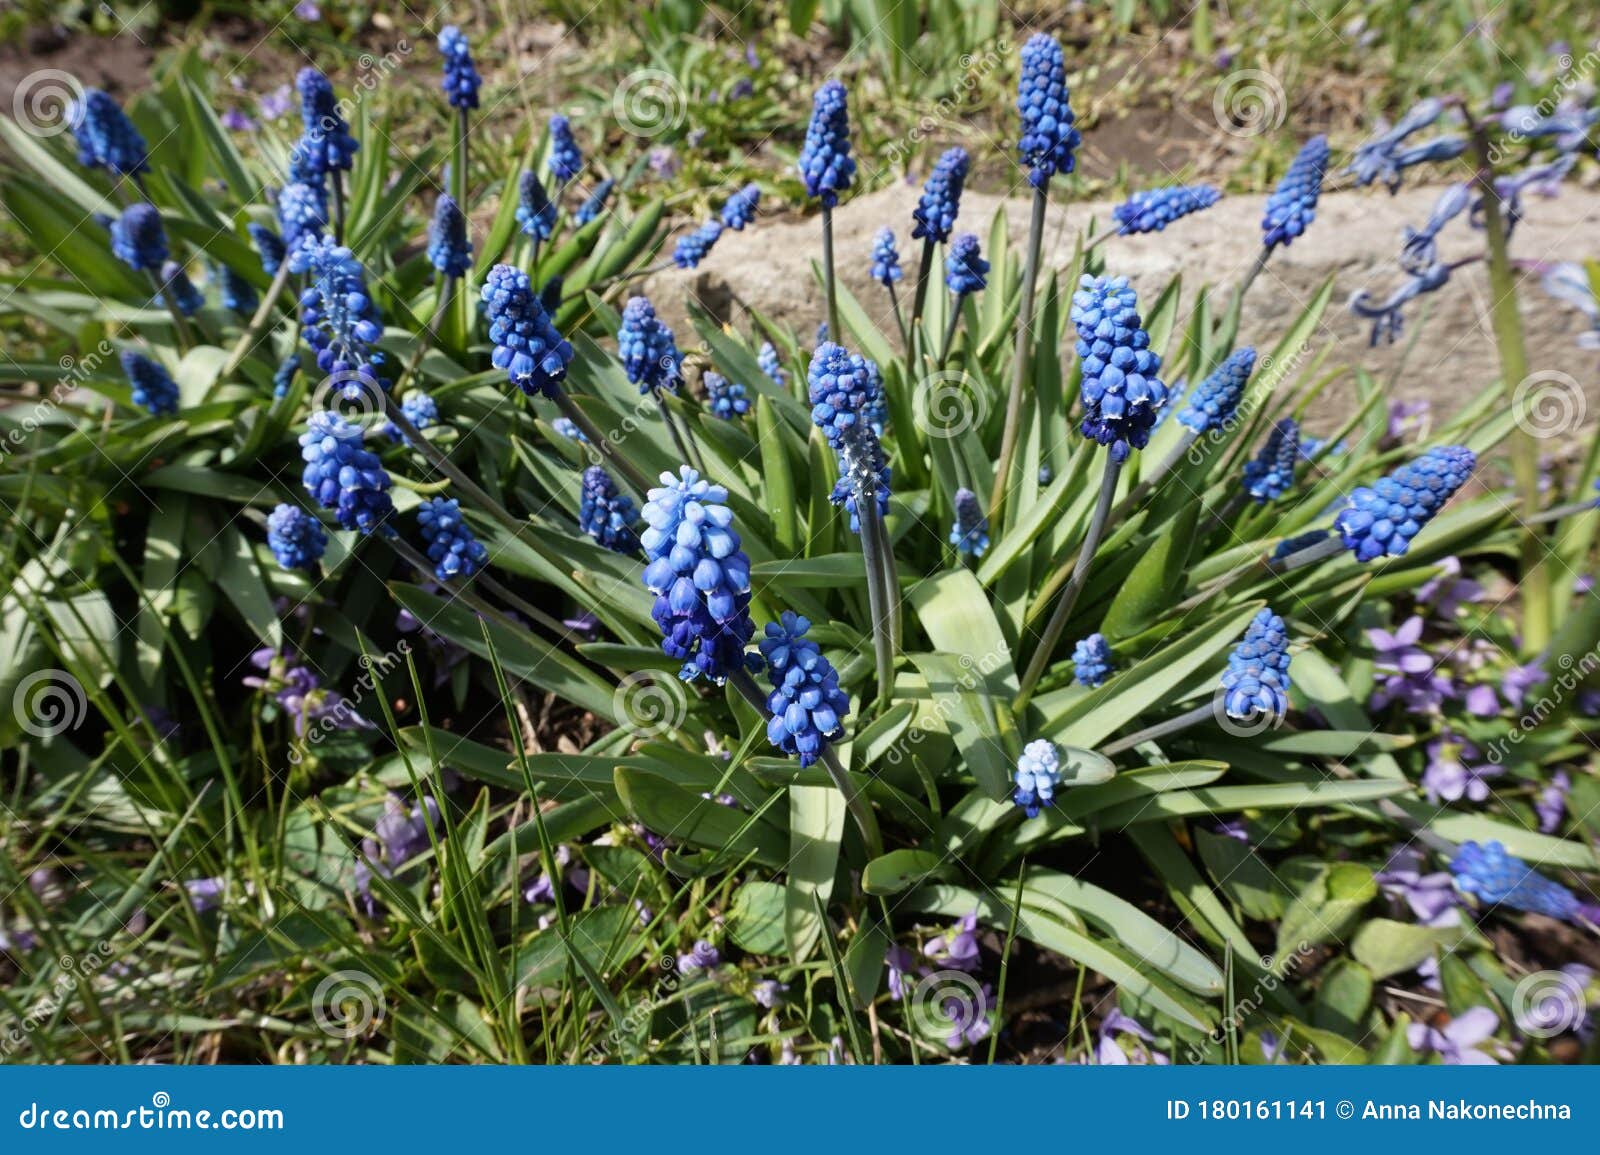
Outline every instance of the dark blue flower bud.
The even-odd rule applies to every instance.
[[[1075,643],[1073,655],[1076,681],[1081,685],[1091,688],[1100,686],[1110,676],[1113,654],[1104,636],[1097,632]]]
[[[418,506],[417,514],[420,530],[426,546],[426,556],[435,564],[434,575],[442,583],[456,577],[471,577],[489,561],[487,549],[475,536],[460,514],[459,500],[435,497]]]
[[[1301,149],[1284,176],[1268,199],[1263,220],[1263,243],[1269,250],[1280,244],[1287,246],[1312,223],[1329,159],[1329,150],[1325,136],[1319,135],[1312,138]]]
[[[986,287],[986,276],[990,268],[990,263],[981,257],[979,240],[975,234],[966,233],[956,236],[950,246],[946,262],[946,282],[951,292],[959,296],[980,291]]]
[[[168,371],[160,364],[133,351],[124,351],[119,355],[122,367],[132,386],[132,401],[155,416],[169,416],[178,413],[179,390]]]
[[[641,394],[660,389],[676,391],[681,379],[681,359],[672,330],[659,320],[649,300],[641,295],[629,299],[624,308],[618,333],[619,357],[629,381],[638,386]]]
[[[740,231],[755,219],[756,212],[760,197],[760,189],[755,183],[749,183],[729,197],[721,211],[721,221],[726,227],[735,231]]]
[[[145,140],[113,98],[101,89],[87,89],[82,99],[73,103],[68,112],[68,120],[77,144],[79,163],[91,168],[104,168],[119,175],[130,176],[148,171],[148,152]]]
[[[1127,235],[1162,231],[1167,225],[1180,218],[1212,206],[1220,199],[1221,193],[1210,185],[1194,185],[1135,192],[1122,204],[1113,209],[1113,219],[1117,222],[1119,235]]]
[[[553,234],[557,220],[557,208],[550,201],[544,185],[537,172],[531,169],[524,171],[519,180],[519,204],[514,214],[522,234],[542,240],[548,240]]]
[[[579,226],[585,225],[598,218],[605,208],[616,182],[611,178],[607,178],[597,185],[577,211],[575,219]]]
[[[955,147],[943,153],[926,183],[913,214],[914,223],[912,238],[924,238],[940,243],[947,242],[959,211],[959,206],[969,166],[968,154],[963,148]]]
[[[808,196],[819,198],[824,207],[832,208],[838,201],[838,195],[852,187],[856,165],[850,154],[849,126],[846,89],[838,80],[828,80],[816,91],[812,115],[799,159],[799,172]]]
[[[632,499],[620,493],[611,477],[600,466],[591,466],[582,474],[579,516],[579,528],[605,548],[624,555],[635,554],[640,548],[639,539],[634,527],[638,519]]]
[[[458,27],[448,24],[439,32],[438,45],[443,61],[443,71],[441,86],[451,106],[458,109],[475,109],[479,107],[479,94],[481,79],[474,65],[468,41]]]
[[[1243,395],[1244,388],[1255,366],[1256,354],[1254,348],[1246,347],[1233,352],[1202,383],[1193,393],[1177,420],[1199,434],[1223,429],[1233,418]]]
[[[696,268],[719,239],[723,231],[723,226],[720,221],[711,220],[704,223],[692,233],[678,239],[676,243],[672,259],[677,267],[684,269]]]
[[[955,546],[960,554],[981,558],[990,545],[988,520],[973,490],[963,487],[957,489],[953,499],[955,518],[949,538],[950,543]]]
[[[464,276],[472,266],[472,247],[467,238],[466,218],[454,198],[446,194],[440,194],[436,201],[435,210],[430,227],[427,254],[434,268],[446,277],[457,278]]]
[[[810,767],[843,731],[843,723],[849,712],[849,698],[839,686],[837,671],[806,635],[811,625],[807,618],[785,610],[779,622],[766,624],[765,636],[759,645],[772,687],[767,703],[770,716],[767,729],[770,742],[787,754],[797,756],[801,768]]]
[[[159,211],[153,205],[141,202],[128,206],[111,227],[111,247],[114,255],[136,270],[158,272],[169,255],[168,243]]]
[[[534,295],[528,275],[508,265],[495,265],[482,287],[481,294],[489,324],[489,338],[493,345],[492,365],[507,372],[510,382],[530,395],[555,396],[574,354],[572,347],[553,326],[547,313]]]
[[[871,273],[873,279],[886,287],[901,280],[903,276],[892,230],[886,227],[880,229],[874,236]]]
[[[1299,425],[1293,418],[1284,418],[1276,423],[1260,453],[1244,467],[1243,484],[1246,492],[1260,505],[1280,497],[1293,483],[1295,466],[1299,455]]]
[[[1021,74],[1017,103],[1022,123],[1019,153],[1022,162],[1030,167],[1030,183],[1036,188],[1044,187],[1055,173],[1068,174],[1074,170],[1076,150],[1081,140],[1069,102],[1062,51],[1054,38],[1037,32],[1025,44],[1021,53]]]

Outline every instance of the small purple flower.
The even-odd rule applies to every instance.
[[[231,132],[245,132],[254,131],[257,126],[253,120],[239,109],[229,107],[221,116],[220,120],[224,128]]]
[[[196,913],[205,913],[217,909],[221,906],[224,893],[224,880],[218,876],[184,881],[183,886],[192,907]]]
[[[667,146],[657,146],[650,149],[647,155],[648,166],[654,175],[664,180],[669,180],[676,175],[680,167],[680,163],[672,149]]]
[[[1502,774],[1504,768],[1474,761],[1482,755],[1474,744],[1446,732],[1427,745],[1428,763],[1421,782],[1429,800],[1434,803],[1459,801],[1464,797],[1471,802],[1484,802],[1489,796],[1488,779]]]
[[[944,934],[931,939],[923,948],[923,955],[946,968],[975,973],[980,967],[980,949],[976,938],[977,915],[975,911],[961,919]]]
[[[909,988],[915,985],[915,980],[908,984],[907,977],[913,975],[917,968],[916,958],[910,951],[900,945],[891,945],[886,953],[887,975],[887,988],[893,1001],[902,1001],[909,992]]]
[[[258,112],[262,119],[272,121],[280,119],[288,114],[295,107],[290,85],[284,84],[261,97],[258,103]]]
[[[1446,621],[1454,620],[1463,605],[1475,603],[1482,600],[1485,591],[1481,585],[1472,579],[1461,577],[1461,565],[1457,556],[1443,558],[1439,564],[1441,572],[1418,589],[1415,596],[1419,605],[1430,605],[1437,617]]]
[[[1514,667],[1504,672],[1501,678],[1501,691],[1506,700],[1514,709],[1522,710],[1528,690],[1547,681],[1547,675],[1543,669],[1542,660],[1537,660],[1528,664]]]
[[[775,980],[764,980],[757,983],[752,990],[752,997],[757,1004],[769,1010],[774,1008],[784,1001],[789,985]]]
[[[1445,1065],[1495,1065],[1497,1060],[1477,1046],[1492,1037],[1499,1024],[1498,1016],[1487,1007],[1476,1006],[1455,1017],[1444,1028],[1436,1028],[1426,1023],[1411,1023],[1407,1029],[1407,1037],[1412,1050],[1421,1055],[1437,1054]]]
[[[313,0],[299,0],[292,12],[298,19],[309,22],[315,22],[320,20],[322,14],[319,5]]]
[[[1567,797],[1571,784],[1571,779],[1565,771],[1557,771],[1546,786],[1541,790],[1534,803],[1534,808],[1538,816],[1540,831],[1547,834],[1553,833],[1560,828],[1566,813]]]
[[[1102,1021],[1098,1033],[1098,1041],[1093,1062],[1098,1065],[1168,1065],[1171,1059],[1165,1054],[1148,1046],[1155,1041],[1155,1036],[1138,1022],[1114,1007]],[[1120,1036],[1133,1036],[1129,1048],[1124,1050]]]
[[[686,974],[716,968],[722,961],[720,953],[713,945],[704,940],[697,940],[689,952],[677,956],[677,966],[680,971]]]
[[[1373,876],[1386,895],[1404,901],[1420,924],[1431,926],[1455,924],[1459,900],[1454,887],[1453,876],[1447,871],[1423,873],[1424,857],[1420,851],[1409,847],[1397,849],[1384,869]]]

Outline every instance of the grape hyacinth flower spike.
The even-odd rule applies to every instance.
[[[169,416],[178,413],[179,390],[172,377],[162,365],[136,352],[125,350],[120,355],[121,365],[132,386],[132,401],[155,416]]]
[[[913,215],[914,225],[911,237],[924,239],[928,245],[948,242],[958,212],[970,161],[965,149],[954,147],[942,154],[925,184]]]
[[[1186,405],[1177,415],[1177,420],[1198,435],[1223,430],[1231,423],[1243,396],[1244,388],[1255,366],[1256,354],[1253,348],[1245,347],[1231,353],[1191,394]]]
[[[509,265],[499,264],[492,268],[480,292],[489,325],[489,339],[494,347],[491,359],[493,366],[507,373],[510,381],[526,394],[554,399],[560,394],[560,384],[574,355],[572,347],[555,328],[533,292],[529,275]]]
[[[457,577],[471,577],[489,561],[487,549],[475,536],[462,517],[458,500],[435,496],[418,507],[417,514],[420,530],[426,546],[425,554],[434,565],[434,576],[442,583]]]
[[[615,179],[607,178],[597,184],[575,214],[575,221],[580,227],[597,219],[606,208],[607,203],[615,187]]]
[[[720,221],[711,220],[705,222],[695,230],[677,240],[672,258],[674,264],[681,269],[695,269],[710,251],[722,234],[724,227]]]
[[[475,67],[467,39],[456,25],[448,25],[441,29],[438,38],[438,47],[443,60],[441,87],[451,107],[462,111],[478,109],[481,79]]]
[[[436,424],[440,418],[437,404],[431,395],[419,388],[414,387],[408,391],[401,405],[401,414],[414,430],[419,432]],[[384,434],[392,440],[412,446],[410,438],[402,432],[396,423],[390,421],[385,424]]]
[[[1163,231],[1167,225],[1180,218],[1211,207],[1221,198],[1220,192],[1210,185],[1194,185],[1135,192],[1123,203],[1114,208],[1112,215],[1118,226],[1118,235],[1129,235]]]
[[[891,229],[885,227],[879,229],[874,235],[872,252],[871,277],[886,288],[890,288],[903,277],[899,255],[896,248],[894,235]]]
[[[427,253],[430,262],[439,274],[447,278],[456,279],[464,276],[472,267],[472,246],[467,238],[467,220],[455,199],[448,194],[440,194],[435,203],[435,211],[430,225]]]
[[[758,354],[758,364],[762,371],[772,383],[780,387],[787,387],[789,375],[783,367],[779,353],[771,341],[763,342]]]
[[[1261,451],[1244,468],[1243,485],[1245,493],[1258,504],[1264,504],[1281,496],[1293,483],[1295,466],[1299,456],[1299,425],[1293,418],[1284,418],[1276,423]]]
[[[263,271],[269,276],[275,275],[286,256],[286,246],[282,237],[273,230],[257,222],[250,222],[247,229],[260,260]]]
[[[990,267],[989,262],[982,258],[979,240],[975,234],[968,233],[957,236],[951,244],[946,264],[946,285],[957,298],[983,290],[986,286],[986,277]]]
[[[303,239],[317,237],[329,223],[326,196],[320,186],[296,181],[285,185],[277,194],[277,211],[284,246],[289,253],[298,248]]]
[[[326,534],[319,520],[301,508],[287,503],[279,503],[268,517],[268,546],[280,566],[286,570],[304,569],[312,570],[324,555],[327,542]]]
[[[851,155],[846,88],[838,80],[828,80],[814,94],[812,115],[799,158],[798,168],[807,196],[819,199],[822,209],[823,266],[830,332],[839,332],[833,246],[832,213],[840,194],[853,185],[856,164]]]
[[[767,700],[769,741],[785,753],[797,757],[801,768],[812,766],[832,741],[843,735],[843,723],[849,712],[849,699],[839,686],[837,671],[808,636],[809,620],[786,609],[777,623],[768,623],[758,648],[765,662],[772,688]]]
[[[205,301],[204,296],[190,279],[183,265],[175,261],[166,261],[161,267],[159,280],[163,292],[171,295],[172,300],[179,313],[186,317],[192,316],[204,306]]]
[[[136,176],[149,170],[146,141],[112,96],[98,88],[90,88],[68,109],[67,118],[77,145],[79,163],[90,168],[102,168],[121,176]]]
[[[364,448],[362,430],[332,411],[320,410],[310,414],[307,432],[299,437],[304,462],[303,483],[307,491],[323,507],[332,510],[342,528],[368,533],[379,528],[393,510],[389,492],[391,481],[376,454]]]
[[[519,180],[519,202],[514,215],[521,232],[539,242],[547,240],[553,235],[557,219],[557,208],[550,200],[543,182],[536,171],[529,169],[523,172]]]
[[[1073,659],[1076,682],[1084,687],[1093,688],[1103,684],[1111,674],[1112,651],[1103,635],[1095,633],[1077,642],[1074,648]]]
[[[1288,246],[1307,229],[1314,219],[1330,153],[1325,136],[1319,135],[1312,138],[1302,147],[1284,176],[1268,199],[1262,224],[1264,249],[1269,252],[1280,245]]]
[[[152,204],[142,202],[129,205],[111,227],[111,247],[114,255],[135,270],[158,273],[169,256],[168,243],[159,211]]]
[[[578,175],[582,171],[583,163],[582,154],[572,133],[569,119],[565,115],[557,114],[550,117],[549,124],[550,143],[546,163],[546,167],[559,190]]]
[[[760,189],[754,182],[746,185],[728,198],[721,211],[721,222],[728,229],[739,231],[754,221],[760,198]]]
[[[223,307],[242,316],[250,316],[259,304],[259,296],[254,285],[244,276],[227,264],[216,267],[216,276],[219,286],[219,294]]]
[[[1381,557],[1404,555],[1412,540],[1468,478],[1477,463],[1474,452],[1462,446],[1442,446],[1430,450],[1369,487],[1358,487],[1350,496],[1348,505],[1335,518],[1335,527],[1345,546],[1361,561],[1371,561]]]
[[[955,518],[949,538],[950,544],[955,546],[959,555],[980,559],[989,548],[990,542],[988,523],[981,505],[973,491],[964,487],[957,489],[953,499]]]
[[[1500,905],[1564,921],[1600,924],[1600,904],[1585,902],[1567,888],[1540,874],[1521,860],[1509,854],[1499,841],[1480,843],[1469,841],[1461,845],[1450,864],[1457,888],[1487,906]]]
[[[750,404],[745,387],[741,384],[729,381],[721,375],[708,370],[702,378],[711,411],[719,418],[730,421],[738,419],[749,412]]]
[[[1239,721],[1250,721],[1264,715],[1275,723],[1284,717],[1288,709],[1287,693],[1290,688],[1288,638],[1284,620],[1269,609],[1263,608],[1250,623],[1242,640],[1231,652],[1220,685],[1220,704],[1227,718]]]
[[[1030,742],[1026,745],[1015,769],[1013,801],[1030,818],[1036,818],[1044,807],[1053,805],[1056,790],[1061,780],[1059,753],[1056,746],[1047,740],[1039,739]]]
[[[382,334],[382,322],[376,304],[367,289],[364,270],[349,248],[337,243],[331,236],[303,243],[291,253],[287,262],[291,271],[308,276],[308,284],[300,299],[303,330],[308,344],[316,351],[318,367],[339,387],[342,396],[352,401],[366,394],[374,398],[389,385],[377,372],[384,356],[372,347]]]
[[[636,554],[641,546],[634,527],[637,519],[632,499],[619,492],[613,479],[600,466],[590,466],[582,474],[579,514],[579,528],[606,549],[625,555]]]
[[[641,394],[658,392],[662,390],[676,391],[681,381],[681,355],[676,346],[672,329],[660,321],[650,301],[644,296],[634,296],[627,301],[622,314],[621,325],[617,335],[619,357],[629,382],[638,386]]]

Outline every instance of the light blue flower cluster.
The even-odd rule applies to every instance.
[[[575,214],[575,221],[581,227],[598,218],[604,210],[617,182],[612,178],[606,178],[597,184]]]
[[[1179,218],[1205,209],[1217,203],[1222,195],[1218,190],[1208,185],[1193,185],[1134,192],[1125,202],[1113,208],[1113,219],[1117,222],[1119,236],[1163,231],[1166,226]]]
[[[275,275],[287,252],[284,240],[278,233],[263,224],[252,222],[247,225],[247,231],[260,260],[263,271],[269,276]]]
[[[1040,739],[1027,743],[1018,761],[1014,778],[1013,804],[1023,808],[1027,818],[1037,817],[1043,807],[1053,805],[1055,792],[1061,780],[1059,754],[1055,745],[1047,740]]]
[[[132,401],[155,416],[169,416],[178,412],[179,390],[172,377],[162,365],[136,352],[125,350],[119,355],[122,367],[132,386]]]
[[[663,389],[676,392],[681,380],[681,355],[676,346],[673,331],[659,319],[650,301],[641,295],[629,299],[624,308],[617,337],[619,357],[629,381],[639,387],[641,394]]]
[[[314,238],[328,226],[327,194],[321,185],[295,181],[285,185],[277,194],[277,213],[284,244],[288,252],[298,248],[303,239]]]
[[[587,438],[575,423],[565,416],[558,416],[552,422],[552,428],[558,435],[574,441],[587,443]]]
[[[676,242],[672,259],[675,265],[682,269],[695,269],[710,251],[722,234],[724,226],[717,220],[710,220],[705,222],[692,232],[680,238]]]
[[[1304,145],[1267,201],[1262,225],[1264,246],[1270,250],[1281,244],[1287,246],[1305,231],[1313,221],[1330,154],[1325,136],[1318,134]]]
[[[1192,393],[1187,404],[1176,416],[1179,421],[1199,434],[1221,430],[1233,419],[1243,395],[1244,388],[1255,366],[1256,354],[1253,348],[1245,347],[1231,353]]]
[[[161,266],[160,280],[165,290],[170,293],[178,312],[184,316],[191,316],[204,307],[205,297],[189,277],[183,265],[175,261],[167,261]],[[159,307],[162,299],[158,297],[152,307]]]
[[[488,562],[488,552],[461,516],[458,500],[435,496],[418,507],[417,514],[420,530],[426,546],[426,555],[434,564],[434,576],[442,583],[456,577],[471,577]]]
[[[151,204],[140,202],[127,207],[110,228],[111,248],[115,256],[136,270],[158,273],[169,254],[169,247],[159,211]]]
[[[740,231],[754,220],[760,198],[760,189],[755,183],[749,183],[728,198],[721,211],[721,221],[724,226],[735,231]]]
[[[1076,643],[1073,654],[1075,679],[1079,684],[1090,688],[1097,687],[1105,682],[1110,675],[1113,655],[1108,643],[1102,634],[1094,633]]]
[[[579,528],[606,549],[628,556],[639,551],[640,542],[634,527],[637,519],[632,498],[620,493],[609,473],[599,466],[591,466],[582,474],[579,513]]]
[[[77,146],[79,163],[89,168],[102,168],[119,175],[130,176],[148,171],[148,150],[145,140],[114,99],[103,90],[92,88],[84,91],[83,99],[73,102],[67,113]]]
[[[813,641],[806,637],[810,624],[809,620],[786,609],[778,622],[769,622],[758,648],[765,660],[772,687],[767,704],[770,715],[767,730],[769,741],[787,754],[797,756],[802,769],[813,764],[833,740],[843,735],[843,723],[849,712],[849,699],[839,686],[837,672]]]
[[[1144,448],[1166,397],[1166,390],[1157,375],[1162,361],[1149,347],[1149,334],[1143,329],[1135,294],[1125,277],[1084,277],[1074,295],[1070,315],[1079,335],[1075,346],[1081,365],[1082,434],[1109,448],[1113,461],[1125,461],[1131,448]]]
[[[1030,166],[1030,184],[1036,188],[1044,188],[1055,173],[1068,174],[1074,170],[1076,150],[1081,140],[1070,105],[1065,79],[1065,62],[1060,46],[1047,34],[1035,33],[1021,50],[1021,74],[1017,103],[1022,122],[1019,150],[1021,162]]]
[[[851,188],[857,166],[850,154],[851,149],[846,88],[837,80],[828,80],[815,92],[812,115],[799,158],[799,172],[808,196],[818,198],[824,207],[831,208],[837,204],[839,194]]]
[[[438,35],[438,47],[443,59],[442,91],[446,94],[448,103],[454,108],[468,110],[478,108],[481,79],[475,67],[467,39],[457,26],[447,24]]]
[[[901,280],[903,275],[892,229],[885,227],[876,232],[873,240],[871,275],[874,280],[887,287]]]
[[[831,497],[832,504],[845,506],[851,514],[851,531],[860,533],[859,512],[856,505],[856,492],[874,491],[880,516],[887,514],[890,491],[890,470],[872,423],[883,407],[882,385],[876,364],[835,344],[826,341],[816,348],[808,372],[808,391],[813,421],[823,432],[829,444],[840,458],[840,477]]]
[[[988,521],[975,493],[968,488],[960,487],[953,496],[954,522],[949,538],[950,544],[956,547],[958,553],[980,559],[990,546]]]
[[[1594,923],[1600,915],[1600,907],[1582,901],[1569,889],[1540,874],[1521,860],[1509,854],[1499,841],[1480,843],[1469,841],[1461,845],[1450,865],[1457,887],[1486,905],[1500,905],[1565,921],[1581,918]]]
[[[1289,489],[1293,482],[1295,466],[1299,457],[1299,424],[1292,418],[1286,417],[1276,423],[1259,454],[1244,466],[1243,483],[1246,493],[1260,505],[1276,499]]]
[[[777,386],[784,387],[788,382],[788,373],[782,366],[780,355],[773,344],[769,341],[763,343],[758,353],[758,364],[764,375]]]
[[[431,395],[419,388],[412,387],[407,393],[401,404],[402,415],[419,433],[435,424],[439,418],[437,404]],[[402,434],[398,426],[389,421],[384,428],[385,435],[394,441],[411,446],[410,440]]]
[[[359,397],[364,390],[385,390],[389,384],[376,373],[384,355],[370,348],[382,334],[381,316],[365,284],[364,270],[349,248],[338,244],[330,236],[304,242],[289,255],[290,271],[308,276],[309,282],[299,301],[306,342],[315,350],[319,369],[338,379],[342,395],[351,400]]]
[[[966,150],[954,146],[942,154],[925,184],[917,205],[913,212],[914,226],[911,237],[942,243],[947,241],[959,212],[960,202],[970,162]]]
[[[450,278],[460,278],[470,270],[472,265],[472,246],[467,237],[466,217],[453,197],[447,194],[440,194],[436,201],[434,214],[430,226],[427,253],[430,262],[439,273]]]
[[[529,169],[523,172],[519,180],[519,202],[514,214],[515,219],[522,233],[542,241],[547,240],[553,235],[558,215],[556,207],[550,200],[542,180],[536,171]]]
[[[981,257],[979,238],[974,234],[964,233],[955,237],[950,246],[946,261],[946,282],[950,291],[958,297],[983,290],[986,286],[986,277],[991,265]]]
[[[1462,446],[1442,446],[1430,450],[1369,487],[1358,487],[1350,496],[1348,505],[1335,519],[1335,529],[1360,561],[1405,554],[1411,541],[1469,477],[1477,462],[1474,452]]]
[[[253,313],[259,302],[259,295],[254,285],[245,277],[230,266],[220,265],[216,269],[220,297],[223,307],[248,318]]]
[[[750,405],[745,387],[741,383],[730,382],[721,375],[708,370],[702,377],[711,411],[720,418],[732,421],[748,413]]]
[[[1263,607],[1250,623],[1242,640],[1231,652],[1221,682],[1224,709],[1229,718],[1244,720],[1263,714],[1273,718],[1281,718],[1287,713],[1290,659],[1286,626],[1281,617]]]
[[[312,569],[324,555],[327,543],[327,536],[319,520],[298,506],[280,502],[268,517],[268,544],[278,563],[285,570]]]
[[[575,178],[581,172],[583,165],[582,153],[572,133],[569,119],[560,113],[550,116],[549,125],[550,142],[546,163],[547,168],[558,188]]]
[[[509,265],[499,264],[491,269],[481,291],[489,326],[489,338],[493,345],[492,365],[508,373],[509,380],[526,394],[555,398],[574,354],[573,348],[555,328],[545,310],[533,293],[529,276]]]
[[[389,493],[391,482],[377,455],[363,447],[363,430],[332,411],[318,410],[309,415],[308,430],[299,439],[305,464],[302,478],[305,488],[322,507],[332,510],[342,528],[368,533],[378,528],[394,509]]]
[[[662,473],[660,487],[650,489],[642,515],[647,525],[640,542],[649,561],[643,573],[645,587],[657,596],[651,615],[663,633],[662,649],[668,656],[685,661],[679,676],[687,682],[704,675],[719,683],[742,668],[745,649],[755,632],[750,617],[749,561],[740,547],[725,489],[709,484],[688,466],[681,466],[679,476]]]
[[[333,87],[325,75],[312,67],[304,67],[297,73],[296,84],[301,99],[302,135],[291,151],[291,170],[298,180],[325,179],[330,173],[350,171],[360,145],[350,133],[348,125],[340,111]]]

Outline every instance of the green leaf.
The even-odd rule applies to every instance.
[[[1184,587],[1188,560],[1202,503],[1193,500],[1184,504],[1175,518],[1165,526],[1139,558],[1132,571],[1117,592],[1101,626],[1101,632],[1111,641],[1133,637],[1147,629],[1178,600],[1177,595]]]
[[[1238,906],[1246,917],[1262,921],[1275,921],[1280,918],[1294,896],[1275,873],[1247,845],[1231,837],[1196,828],[1192,832],[1200,857],[1219,889]]]
[[[759,821],[749,821],[745,815],[679,787],[658,774],[620,766],[614,772],[614,785],[629,813],[658,834],[714,850],[753,854],[756,861],[771,867],[785,867],[789,858],[787,840],[775,828]]]
[[[1316,1027],[1346,1036],[1360,1037],[1364,1033],[1363,1024],[1371,1004],[1375,976],[1360,963],[1349,959],[1339,959],[1321,975],[1313,1010],[1313,1022]]]
[[[908,655],[924,677],[933,708],[961,752],[965,764],[983,793],[996,803],[1010,792],[1012,761],[1001,738],[992,701],[982,678],[955,655],[941,653]]]
[[[815,947],[823,928],[816,911],[825,908],[832,893],[846,813],[845,799],[833,786],[790,785],[788,789],[790,829],[790,856],[788,865],[785,906],[785,934],[791,960],[803,962]]]
[[[862,873],[861,886],[864,892],[871,895],[888,895],[898,893],[931,878],[948,878],[952,869],[951,864],[945,856],[930,850],[898,849],[868,862]]]
[[[282,649],[282,627],[271,596],[256,560],[252,545],[237,528],[230,526],[225,530],[218,543],[221,560],[218,575],[218,583],[226,596],[264,644],[276,650]]]
[[[729,936],[742,950],[759,955],[780,955],[785,947],[785,921],[786,895],[784,887],[776,883],[756,880],[745,883],[733,895],[728,918]]]
[[[756,418],[761,457],[764,504],[773,521],[773,544],[781,556],[792,558],[799,551],[801,543],[798,508],[796,503],[794,482],[782,431],[774,408],[767,396],[758,396],[756,402]]]
[[[1292,961],[1310,946],[1339,939],[1354,923],[1362,910],[1378,893],[1371,869],[1354,862],[1322,867],[1295,898],[1278,929],[1275,969],[1284,973]]]
[[[1379,980],[1412,970],[1441,949],[1451,949],[1469,933],[1469,928],[1464,925],[1453,927],[1433,927],[1380,918],[1367,921],[1356,932],[1349,944],[1352,957],[1361,963]]]

